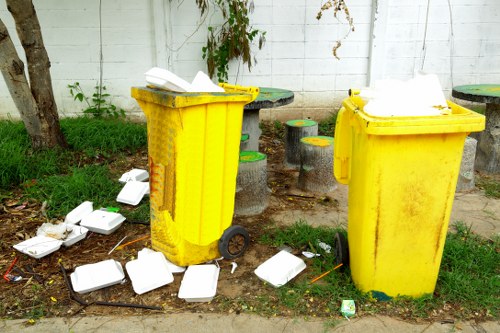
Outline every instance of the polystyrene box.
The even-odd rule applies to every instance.
[[[89,264],[77,267],[74,272],[70,276],[72,285],[75,292],[82,293],[86,293],[116,284],[120,283],[125,277],[121,264],[117,261],[111,259],[92,264]]]
[[[215,265],[193,265],[188,267],[184,274],[184,276],[179,290],[178,297],[184,299],[188,302],[208,302],[212,300],[216,293],[218,279],[220,268]]]
[[[111,234],[119,228],[125,219],[125,217],[118,213],[110,212],[106,211],[96,210],[82,219],[80,225],[85,227],[91,231],[94,232],[107,235]]]
[[[67,236],[65,240],[64,238],[63,245],[67,247],[72,245],[85,238],[88,232],[88,229],[82,226],[73,225],[69,225],[69,228],[71,228],[71,231]]]
[[[148,70],[145,74],[146,82],[157,87],[167,89],[172,91],[181,92],[191,91],[191,84],[179,77],[173,73],[165,69],[155,67]]]
[[[156,252],[143,256],[138,259],[128,262],[125,266],[128,274],[131,280],[134,291],[138,294],[142,294],[170,283],[174,280],[172,273],[170,272],[164,255],[160,252]]]
[[[137,169],[135,168],[125,173],[120,177],[119,182],[124,183],[131,181],[144,181],[148,179],[149,175],[147,171],[142,169]]]
[[[63,242],[54,238],[49,237],[45,236],[37,236],[12,246],[17,250],[34,258],[38,259],[43,257],[58,250]]]
[[[254,272],[259,278],[269,283],[275,287],[279,287],[285,284],[306,268],[305,262],[301,259],[285,251],[280,251],[280,252],[261,264]]]
[[[82,218],[91,213],[92,213],[93,209],[93,203],[89,201],[85,201],[77,207],[67,214],[64,222],[68,224],[76,224],[82,220]]]
[[[117,197],[117,202],[123,203],[136,206],[135,205],[139,204],[142,199],[147,192],[149,192],[149,182],[131,181],[127,182],[120,192]]]

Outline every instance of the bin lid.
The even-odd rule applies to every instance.
[[[465,132],[476,132],[484,130],[485,126],[485,116],[460,106],[450,101],[446,101],[451,111],[445,114],[432,116],[379,117],[370,115],[364,112],[363,108],[366,103],[360,96],[354,95],[343,101],[343,105],[347,110],[351,111],[357,121],[367,134],[378,135],[399,135],[422,134],[454,133]]]
[[[181,108],[203,104],[216,103],[239,102],[248,103],[254,100],[258,93],[258,88],[252,87],[239,87],[232,89],[226,89],[226,92],[212,93],[184,92],[177,92],[147,87],[131,87],[131,96],[138,100],[161,105],[167,108]],[[240,91],[236,88],[241,88]]]

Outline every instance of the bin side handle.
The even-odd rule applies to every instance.
[[[352,150],[351,141],[351,128],[349,120],[349,114],[343,106],[339,111],[337,117],[335,130],[334,151],[334,176],[339,183],[348,184],[350,179],[351,155]]]
[[[260,89],[257,87],[251,87],[253,86],[248,87],[237,85],[233,85],[226,83],[219,83],[219,86],[223,88],[226,92],[231,93],[247,93],[251,95],[252,95],[252,99],[247,103],[249,103],[253,101],[257,98]]]

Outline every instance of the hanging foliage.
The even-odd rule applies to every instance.
[[[222,15],[223,19],[223,23],[218,26],[209,26],[208,31],[207,44],[202,48],[203,56],[207,63],[208,73],[212,79],[216,73],[219,82],[228,81],[229,62],[234,59],[240,59],[247,64],[249,71],[256,61],[251,52],[251,45],[253,41],[258,39],[258,46],[260,50],[265,42],[265,31],[255,29],[250,25],[248,15],[252,12],[254,7],[253,0],[249,1],[245,0],[215,0],[214,3]],[[202,16],[208,9],[208,0],[196,0],[196,4],[200,10]]]
[[[339,20],[338,13],[343,13],[346,20],[349,26],[349,29],[345,35],[340,39],[336,41],[332,49],[332,52],[335,58],[339,59],[337,52],[339,48],[340,48],[342,44],[342,40],[347,38],[351,32],[355,31],[355,26],[354,28],[353,20],[350,14],[350,12],[344,0],[327,0],[322,6],[316,17],[319,21],[322,17],[324,12],[328,10],[333,10],[333,14],[336,19]]]

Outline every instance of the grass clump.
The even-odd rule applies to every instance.
[[[337,117],[337,113],[330,113],[330,114],[327,118],[323,120],[318,123],[318,135],[329,136],[330,136],[334,137],[335,133],[335,129]]]
[[[500,179],[495,177],[486,176],[482,176],[477,178],[476,185],[484,190],[486,196],[489,197],[499,199],[500,197]]]

